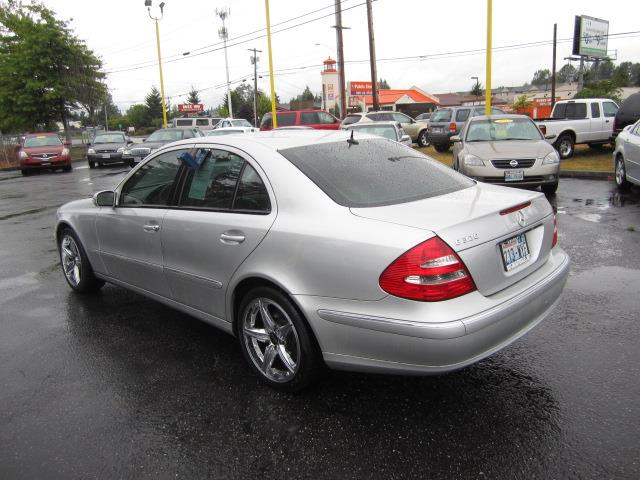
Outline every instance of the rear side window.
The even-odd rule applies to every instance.
[[[179,127],[183,127],[188,126],[188,127],[192,125],[192,120],[190,119],[176,119],[175,122],[176,122],[175,125]]]
[[[370,207],[402,203],[449,193],[474,185],[473,181],[443,165],[403,145],[383,139],[363,139],[354,145],[344,141],[311,145],[280,150],[279,152],[299,169],[334,201],[341,205],[349,207]]]
[[[236,186],[244,161],[240,156],[226,151],[218,150],[208,150],[208,156],[197,170],[190,173],[190,179],[183,191],[180,206],[214,209],[231,209]]]
[[[452,114],[452,110],[450,109],[440,109],[435,111],[432,115],[430,119],[430,122],[434,123],[435,122],[448,122],[451,120]]]
[[[247,163],[245,163],[238,187],[233,207],[234,210],[241,210],[261,212],[270,212],[270,203],[268,194],[264,184],[255,169]]]
[[[470,109],[459,109],[456,113],[456,114],[455,118],[456,122],[465,122],[468,118],[470,113]]]
[[[618,110],[618,108],[615,103],[611,102],[603,102],[603,112],[605,117],[615,117],[616,114]]]
[[[208,126],[209,124],[209,119],[196,119],[196,125],[199,126]]]
[[[591,117],[594,118],[600,118],[600,111],[599,104],[594,102],[595,103],[591,103]]]
[[[300,124],[302,125],[306,125],[319,124],[320,122],[318,116],[316,112],[303,112],[301,113],[300,114]]]

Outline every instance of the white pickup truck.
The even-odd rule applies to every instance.
[[[559,101],[555,104],[550,118],[535,120],[542,132],[554,146],[562,159],[573,156],[575,144],[587,144],[592,148],[609,142],[612,136],[615,116],[619,107],[613,100],[601,98],[580,99]]]

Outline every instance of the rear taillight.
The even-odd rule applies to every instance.
[[[386,268],[380,277],[379,282],[382,289],[391,295],[412,300],[425,301],[441,301],[461,296],[476,290],[476,286],[464,264],[454,251],[443,241],[438,237],[434,237],[414,247],[402,255]]]
[[[455,122],[451,122],[449,126],[449,131],[453,133],[455,133],[457,130],[457,126]]]
[[[554,222],[554,227],[553,232],[552,243],[551,248],[555,247],[558,241],[558,235],[557,220],[557,216],[555,213],[553,218]]]
[[[544,125],[539,125],[539,128],[542,134],[545,135],[546,135],[546,126]]]

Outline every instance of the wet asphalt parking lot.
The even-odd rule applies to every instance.
[[[544,323],[502,352],[463,370],[442,376],[409,378],[331,372],[316,387],[294,396],[265,388],[246,366],[235,339],[188,316],[109,284],[97,295],[83,296],[72,293],[62,276],[53,235],[54,212],[60,204],[115,185],[128,169],[117,167],[92,170],[77,162],[72,173],[44,173],[24,178],[12,171],[0,174],[0,478],[254,478],[542,478],[640,478],[640,188],[621,195],[610,181],[563,179],[554,201],[559,213],[560,244],[572,256],[572,271],[559,306]]]

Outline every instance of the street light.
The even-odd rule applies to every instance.
[[[151,12],[152,0],[145,0],[145,6],[147,7],[149,16],[151,19],[155,21],[155,26],[157,46],[157,52],[159,69],[160,79],[161,100],[163,116],[163,124],[164,128],[167,128],[167,113],[165,100],[164,87],[163,75],[162,66],[160,45],[159,26],[158,22],[163,18],[163,10],[165,5],[164,1],[159,4],[160,12],[160,17],[151,16]]]

